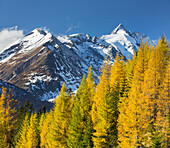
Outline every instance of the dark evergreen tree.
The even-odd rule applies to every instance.
[[[80,110],[80,105],[78,100],[76,100],[74,104],[74,106],[72,112],[72,116],[71,121],[69,125],[69,128],[67,132],[68,136],[67,143],[68,147],[73,148],[82,148],[83,146],[83,128],[81,124],[82,120]]]

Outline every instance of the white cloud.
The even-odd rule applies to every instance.
[[[2,29],[0,32],[0,51],[2,50],[9,45],[17,40],[23,36],[23,30],[18,30],[16,25],[15,27]]]
[[[74,25],[72,24],[71,23],[65,32],[66,35],[68,33],[75,29],[79,28],[80,26],[80,24]]]

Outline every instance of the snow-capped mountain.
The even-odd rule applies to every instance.
[[[136,32],[132,33],[126,30],[124,26],[121,23],[111,34],[100,36],[102,37],[91,37],[90,35],[83,33],[76,34],[56,37],[47,31],[39,28],[34,30],[0,52],[0,77],[3,81],[8,82],[27,91],[27,92],[31,93],[39,99],[44,100],[48,100],[57,96],[62,85],[64,81],[67,87],[73,91],[77,89],[79,85],[84,74],[87,74],[88,68],[91,64],[92,65],[95,79],[99,76],[99,70],[103,62],[103,61],[107,54],[113,62],[117,52],[118,53],[124,56],[126,59],[131,58],[135,51],[137,51],[140,44],[143,38],[150,43],[154,44],[150,38],[145,35],[141,33]]]
[[[100,38],[102,39],[106,41],[106,42],[110,44],[118,51],[127,59],[132,57],[134,53],[135,52],[137,51],[139,47],[142,42],[143,38],[144,39],[146,43],[148,40],[150,44],[153,45],[154,45],[154,42],[148,37],[144,34],[143,33],[135,32],[131,33],[131,32],[126,30],[122,24],[121,23],[118,27],[113,30],[111,34],[107,35],[104,35]]]

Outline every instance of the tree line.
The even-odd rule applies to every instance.
[[[50,112],[46,112],[44,108],[42,112],[37,113],[33,111],[31,106],[28,102],[24,107],[22,106],[17,110],[13,104],[17,102],[12,99],[12,93],[6,93],[6,89],[2,87],[2,92],[0,100],[0,147],[33,148],[41,147],[42,148],[53,148],[57,147],[66,148],[81,148],[85,147],[90,148],[94,147],[99,148],[143,148],[147,147],[154,148],[166,148],[170,147],[170,49],[164,36],[159,41],[157,46],[151,46],[143,41],[138,51],[134,54],[133,58],[126,61],[118,53],[113,64],[107,58],[100,70],[99,83],[95,85],[92,71],[92,67],[89,67],[88,76],[84,76],[78,89],[76,94],[68,91],[64,82],[59,95],[55,101],[54,107]]]

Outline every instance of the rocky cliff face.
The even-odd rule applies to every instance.
[[[18,104],[22,103],[20,104],[25,104],[28,99],[32,105],[33,103],[33,107],[34,107],[36,111],[39,111],[40,108],[41,110],[43,106],[46,106],[46,108],[48,111],[52,108],[53,104],[46,101],[39,101],[41,100],[37,99],[37,96],[33,95],[33,94],[26,91],[25,90],[18,87],[9,83],[5,82],[0,79],[0,93],[2,90],[2,86],[6,88],[7,88],[7,94],[10,88],[12,90],[13,98],[14,99],[15,99],[20,103]]]
[[[99,70],[103,62],[103,61],[107,54],[113,62],[115,57],[117,53],[124,56],[126,59],[132,56],[139,46],[141,42],[141,38],[148,40],[152,43],[149,37],[140,33],[131,33],[124,28],[123,25],[119,25],[110,35],[104,35],[100,38],[96,37],[92,37],[89,35],[84,33],[76,34],[65,36],[61,36],[55,37],[50,33],[46,31],[39,28],[34,30],[28,34],[0,52],[0,79],[6,82],[10,83],[18,88],[22,88],[26,92],[32,94],[37,99],[42,101],[51,99],[57,96],[62,85],[64,81],[67,87],[75,91],[78,87],[84,74],[86,75],[88,71],[88,67],[91,65],[93,68],[94,76],[96,80],[99,75]]]

